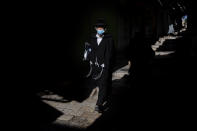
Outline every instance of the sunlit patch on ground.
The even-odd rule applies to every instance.
[[[82,129],[85,129],[93,124],[102,114],[95,111],[94,110],[98,97],[98,93],[99,89],[97,88],[95,88],[87,99],[82,102],[74,101],[69,101],[65,99],[63,97],[53,93],[54,92],[47,91],[47,94],[43,94],[41,95],[42,101],[53,107],[63,113],[64,114],[59,117],[58,117],[54,123],[65,125],[70,127],[74,127]],[[121,79],[123,76],[128,74],[129,66],[130,68],[130,62],[129,64],[115,71],[113,74],[112,80],[114,80]]]
[[[86,128],[94,123],[94,121],[100,117],[102,115],[99,113],[94,111],[94,109],[98,96],[98,88],[94,89],[88,98],[82,102],[72,101],[68,102],[62,97],[56,94],[50,93],[52,94],[47,95],[43,95],[41,98],[44,100],[42,101],[62,112],[63,114],[54,122],[60,124],[61,124],[72,127],[81,128]]]
[[[180,38],[182,36],[163,36],[165,37],[160,37],[158,41],[153,45],[152,46],[153,51],[155,51],[155,55],[157,56],[161,56],[168,55],[176,52],[174,51],[157,51],[157,49],[163,45],[166,40],[171,40]]]
[[[174,32],[173,35],[167,35],[159,38],[157,42],[156,40],[156,43],[151,46],[154,52],[155,52],[155,56],[165,56],[175,53],[175,51],[158,51],[159,47],[163,46],[165,42],[165,41],[169,40],[173,40],[181,38],[183,36],[179,36],[179,33],[178,32]],[[184,27],[183,25],[183,28],[179,30],[180,33],[185,32],[187,29],[187,25],[186,23]]]

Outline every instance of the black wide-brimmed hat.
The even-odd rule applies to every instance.
[[[106,28],[107,25],[104,18],[97,18],[96,24],[93,25],[96,27],[101,27]]]

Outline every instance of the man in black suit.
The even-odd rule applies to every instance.
[[[92,68],[92,70],[89,76],[94,89],[97,85],[99,89],[98,99],[96,104],[95,111],[101,112],[104,110],[104,106],[103,105],[108,99],[111,92],[112,69],[112,67],[114,64],[114,43],[111,35],[107,33],[106,32],[106,25],[104,21],[104,19],[98,19],[96,25],[95,23],[95,27],[96,33],[92,34],[89,41],[91,49],[90,48],[90,52],[88,56],[88,59]]]

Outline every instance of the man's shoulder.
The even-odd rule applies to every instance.
[[[112,35],[109,33],[105,33],[104,36],[106,38],[112,38]]]

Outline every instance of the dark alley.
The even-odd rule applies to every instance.
[[[14,103],[9,114],[15,114],[14,119],[15,128],[28,131],[32,130],[37,131],[62,131],[68,130],[75,131],[79,130],[96,131],[108,130],[112,131],[143,130],[193,130],[195,126],[196,110],[195,104],[196,92],[196,75],[197,67],[196,63],[197,43],[197,37],[196,5],[193,0],[118,0],[114,1],[110,0],[88,1],[71,1],[63,3],[53,2],[27,4],[21,14],[18,14],[17,20],[21,21],[18,26],[24,32],[20,35],[21,41],[17,48],[17,53],[12,57],[16,57],[14,69],[16,69],[14,87],[17,92],[13,91],[8,91],[9,95],[14,94],[14,98],[10,101]],[[110,80],[104,77],[102,81],[97,82],[98,87],[93,89],[90,85],[90,78],[86,76],[91,68],[97,73],[98,69],[92,65],[91,60],[96,58],[96,64],[97,60],[96,52],[94,57],[88,61],[84,60],[87,51],[84,47],[84,43],[88,41],[91,34],[95,32],[98,45],[102,51],[112,51],[107,54],[111,57],[113,52],[113,62],[106,62],[107,56],[104,60],[105,64],[100,72],[100,77],[94,77],[102,80],[103,73],[110,78]],[[106,103],[107,108],[101,112],[97,112],[95,107],[102,96],[98,92],[104,90],[99,86],[104,86],[104,82],[111,86],[108,100]],[[98,31],[102,26],[95,25],[97,18],[104,18],[106,25],[106,34],[100,36]],[[107,69],[112,73],[108,76]],[[101,38],[101,45],[97,40]],[[104,49],[103,43],[107,43]],[[102,61],[102,55],[98,60]],[[114,47],[110,46],[113,41]],[[89,48],[86,44],[85,48]],[[8,124],[12,123],[8,120]]]

